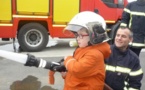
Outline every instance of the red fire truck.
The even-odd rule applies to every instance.
[[[16,37],[17,38],[19,44],[23,50],[28,51],[39,51],[45,48],[49,40],[49,36],[53,37],[52,38],[56,37],[61,38],[71,38],[74,36],[69,36],[64,35],[63,30],[66,25],[71,19],[74,15],[82,11],[92,11],[97,12],[102,16],[103,16],[107,24],[108,29],[109,28],[116,24],[121,19],[121,15],[124,7],[127,3],[127,0],[0,0],[0,13],[1,11],[0,18],[0,38],[2,38],[2,40],[8,40],[12,38],[14,41]]]

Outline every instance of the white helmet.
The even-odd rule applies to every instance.
[[[90,11],[85,11],[81,12],[75,15],[68,24],[66,28],[64,29],[76,32],[82,28],[83,27],[87,28],[87,29],[89,28],[85,25],[88,24],[90,22],[98,22],[102,24],[103,29],[106,29],[106,24],[104,18],[98,14],[95,13]]]
[[[82,28],[86,28],[88,30],[90,38],[90,43],[93,44],[101,43],[102,42],[108,38],[106,32],[105,33],[106,28],[106,24],[104,18],[98,14],[94,13],[96,12],[87,11],[83,11],[85,12],[81,12],[75,15],[72,19],[68,24],[64,30],[68,30],[73,32],[77,32],[78,31]],[[100,30],[102,30],[101,32],[100,34]],[[98,30],[99,28],[99,32]]]

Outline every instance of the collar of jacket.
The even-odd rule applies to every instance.
[[[137,0],[137,4],[140,5],[145,5],[145,1],[139,0]]]
[[[118,47],[116,47],[115,43],[113,46],[115,51],[117,51],[115,53],[122,55],[126,55],[128,51],[129,48],[128,47],[125,51],[121,51]]]

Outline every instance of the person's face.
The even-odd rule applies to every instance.
[[[117,32],[115,38],[115,43],[116,47],[118,47],[120,49],[125,50],[128,46],[129,42],[133,41],[132,40],[132,39],[131,35],[130,37],[131,33],[128,29],[122,29],[120,28]]]
[[[84,47],[88,46],[88,43],[90,40],[88,33],[87,33],[85,28],[83,28],[77,32],[76,35],[75,34],[79,47]]]

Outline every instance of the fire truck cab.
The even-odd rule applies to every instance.
[[[0,38],[2,38],[2,40],[8,40],[12,38],[15,40],[16,37],[18,40],[18,42],[21,48],[25,51],[38,51],[43,50],[46,46],[49,40],[49,36],[53,37],[52,38],[56,37],[61,38],[72,38],[75,36],[68,36],[64,35],[63,30],[64,28],[74,15],[80,12],[85,11],[92,11],[98,13],[102,16],[103,16],[107,24],[107,28],[111,28],[112,26],[117,24],[121,18],[122,12],[127,3],[127,0],[0,0],[0,13],[1,11],[0,18]]]

